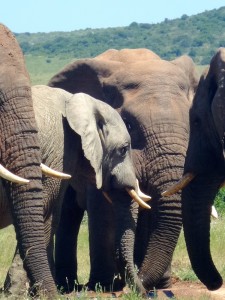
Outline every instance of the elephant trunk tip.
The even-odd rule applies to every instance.
[[[205,284],[208,290],[213,291],[217,290],[218,289],[222,286],[223,282],[223,281],[222,277],[218,274],[218,276],[212,280],[210,282],[206,283]]]

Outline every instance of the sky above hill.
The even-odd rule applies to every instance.
[[[8,26],[15,33],[27,32],[33,33],[38,32],[67,31],[90,28],[101,28],[127,26],[133,22],[154,24],[162,21],[166,18],[171,19],[179,18],[184,14],[191,16],[205,11],[219,8],[225,5],[224,0],[63,0],[12,0],[10,1],[1,1],[0,8],[0,22]]]

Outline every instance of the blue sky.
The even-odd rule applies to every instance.
[[[109,0],[20,0],[2,0],[0,8],[0,21],[9,27],[15,33],[28,32],[70,31],[79,29],[92,28],[102,28],[122,26],[128,26],[131,22],[146,23],[155,23],[163,21],[165,18],[172,19],[181,17],[183,14],[187,14],[188,16],[224,6],[225,6],[224,0]]]

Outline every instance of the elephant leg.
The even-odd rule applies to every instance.
[[[19,251],[17,246],[15,252],[14,256],[13,261],[7,274],[4,284],[4,292],[7,296],[12,295],[14,296],[23,298],[27,294],[28,288],[29,280],[23,266],[23,262],[20,256]]]
[[[92,187],[89,187],[88,192],[87,205],[89,228],[90,259],[91,270],[90,271],[90,276],[88,284],[88,289],[95,290],[99,287],[105,291],[113,291],[120,290],[123,286],[120,279],[116,276],[118,272],[115,259],[115,226],[114,213],[112,205],[104,198],[101,191],[96,189]]]
[[[63,202],[60,221],[56,236],[55,249],[55,270],[56,282],[58,289],[62,292],[69,292],[73,291],[76,287],[76,283],[78,283],[77,272],[77,239],[80,226],[84,214],[84,210],[80,208],[75,200],[76,192],[69,186],[65,194]]]

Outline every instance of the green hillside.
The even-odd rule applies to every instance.
[[[129,26],[103,29],[94,29],[88,28],[84,30],[77,30],[69,32],[61,32],[39,33],[32,34],[28,32],[16,35],[25,55],[43,56],[50,59],[57,56],[62,59],[69,59],[89,57],[93,57],[110,48],[120,49],[123,48],[138,48],[142,47],[151,49],[165,59],[172,59],[183,54],[189,54],[197,64],[208,64],[212,56],[218,47],[225,47],[225,6],[219,9],[215,9],[191,16],[183,15],[181,18],[172,20],[166,19],[162,22],[157,24],[140,23],[132,22]]]

